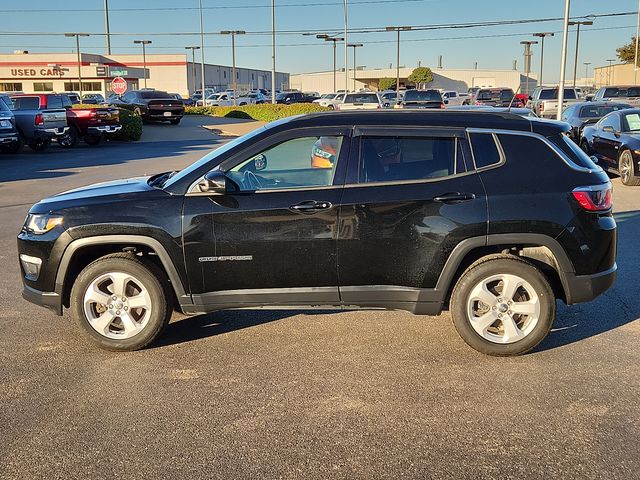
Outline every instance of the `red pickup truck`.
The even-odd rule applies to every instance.
[[[119,131],[122,127],[119,122],[119,112],[117,108],[108,106],[100,107],[75,108],[66,94],[16,94],[11,97],[25,96],[32,97],[38,97],[40,101],[40,108],[66,108],[67,123],[70,128],[66,133],[57,138],[58,143],[63,147],[70,148],[76,145],[81,137],[88,145],[97,145],[106,136]]]

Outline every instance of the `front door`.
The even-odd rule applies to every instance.
[[[338,208],[344,181],[345,160],[349,145],[348,131],[334,128],[324,129],[310,128],[269,137],[267,145],[258,145],[224,162],[220,167],[234,187],[222,194],[187,196],[185,210],[185,243],[186,261],[190,278],[196,279],[192,287],[194,303],[211,307],[229,308],[234,306],[314,304],[329,305],[339,303],[336,246]]]
[[[351,160],[340,211],[340,230],[338,240],[338,272],[342,302],[350,304],[404,308],[429,312],[428,304],[434,301],[434,291],[439,275],[450,252],[464,238],[487,235],[487,209],[486,196],[478,175],[474,170],[464,130],[450,129],[372,129],[362,129],[358,138],[353,139],[360,152]]]

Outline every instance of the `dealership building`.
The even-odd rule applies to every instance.
[[[433,68],[433,82],[427,84],[429,88],[466,92],[469,87],[510,87],[515,91],[530,92],[537,86],[536,75],[529,75],[528,77],[516,70],[448,69]],[[380,69],[359,69],[354,72],[351,68],[348,72],[347,87],[350,91],[365,89],[378,90],[378,84],[382,78],[396,78],[396,68],[382,68]],[[297,74],[291,75],[291,88],[303,91],[313,91],[321,93],[329,93],[334,91],[334,71],[324,71],[324,72]],[[408,77],[415,67],[400,67],[400,87],[408,84]],[[336,89],[341,90],[345,89],[345,78],[344,69],[336,71]]]
[[[82,79],[82,93],[102,93],[106,98],[111,92],[111,81],[116,77],[121,77],[126,80],[128,90],[147,87],[187,96],[201,87],[201,64],[189,62],[186,54],[147,54],[145,63],[142,55],[105,55],[86,53],[80,53],[80,72],[76,53],[39,53],[18,52],[11,54],[0,54],[0,92],[26,92],[24,93],[79,91],[79,73]],[[271,89],[271,71],[236,67],[236,89],[247,90],[261,88]],[[233,84],[231,66],[205,64],[205,77],[206,87],[221,90],[228,88]],[[289,74],[276,72],[276,88],[285,89],[289,87]]]

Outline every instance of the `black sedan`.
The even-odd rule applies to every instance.
[[[633,108],[631,105],[619,102],[583,102],[572,104],[563,111],[562,120],[570,124],[571,128],[569,135],[575,143],[580,143],[583,128],[588,125],[594,124],[604,116],[612,112],[624,109]]]
[[[132,110],[142,117],[143,121],[168,121],[174,125],[179,123],[184,114],[184,105],[182,101],[175,98],[166,92],[155,90],[136,90],[125,93],[122,97],[110,98],[109,103],[115,106]]]
[[[587,154],[595,156],[599,165],[606,170],[619,174],[623,185],[640,186],[640,109],[625,109],[609,113],[594,125],[587,126],[583,129],[582,138],[580,144],[582,148]]]

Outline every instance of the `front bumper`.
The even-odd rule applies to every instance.
[[[582,275],[566,274],[566,303],[569,305],[591,301],[609,289],[615,281],[617,273],[617,264],[614,263],[613,267],[607,270],[591,275]]]
[[[23,285],[23,290],[22,295],[24,299],[32,303],[46,308],[51,310],[55,313],[60,316],[63,314],[62,299],[61,295],[56,292],[43,292],[32,288],[26,285]]]
[[[13,133],[7,134],[0,133],[0,144],[4,144],[11,143],[18,141],[18,138],[17,133]]]
[[[122,129],[122,125],[105,125],[103,126],[96,126],[87,128],[87,133],[91,135],[112,134],[117,132]]]

